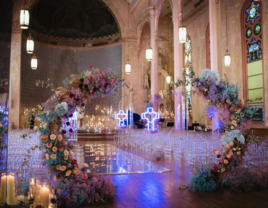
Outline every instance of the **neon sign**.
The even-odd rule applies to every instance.
[[[147,121],[146,128],[147,131],[154,132],[158,131],[158,130],[155,126],[155,121],[159,119],[160,118],[159,113],[154,111],[153,107],[148,107],[146,112],[142,113],[141,114],[141,118]]]
[[[127,127],[127,123],[129,123],[127,121],[126,123],[125,125],[125,119],[126,121],[128,120],[128,115],[126,113],[125,114],[123,110],[119,110],[119,113],[115,114],[115,119],[118,119],[118,123],[117,126],[123,128]]]

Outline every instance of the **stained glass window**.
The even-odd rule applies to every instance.
[[[259,35],[261,32],[261,24],[259,23],[255,25],[254,29],[254,33],[255,35]]]
[[[186,73],[189,73],[189,69],[187,67],[188,64],[191,64],[192,59],[191,58],[191,39],[188,37],[187,37],[185,45],[185,52],[184,50],[185,58],[185,67]],[[190,84],[186,86],[186,92],[187,92],[190,104],[192,104],[191,91],[191,86]]]
[[[251,24],[254,24],[257,17],[258,18],[260,17],[260,13],[259,9],[260,7],[260,3],[256,3],[256,5],[254,1],[252,1],[249,8],[248,7],[246,11],[247,17],[246,21],[249,22],[251,22]]]
[[[246,33],[246,37],[249,38],[251,37],[252,33],[252,28],[251,27],[247,29]]]
[[[256,124],[264,124],[264,109],[263,111],[264,103],[264,93],[265,95],[263,84],[263,76],[262,53],[263,46],[262,43],[262,35],[261,10],[262,6],[261,2],[256,2],[251,0],[247,0],[244,5],[242,9],[242,25],[242,34],[244,34],[242,48],[243,46],[243,70],[245,74],[246,78],[244,84],[247,90],[247,94],[244,94],[244,97],[249,99],[249,107],[255,110],[256,112],[253,117],[253,122]]]

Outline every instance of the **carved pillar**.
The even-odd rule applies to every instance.
[[[13,123],[13,124],[15,128],[19,128],[20,126],[20,113],[21,105],[20,101],[21,89],[21,59],[22,37],[22,31],[20,28],[19,16],[20,14],[20,9],[23,3],[23,1],[19,0],[15,0],[13,6],[13,20],[12,25],[11,42],[10,69],[10,90],[9,99],[11,99],[11,106],[9,106],[9,123]]]
[[[209,17],[210,25],[209,23],[210,29],[210,34],[211,62],[211,69],[213,70],[217,70],[221,78],[222,74],[222,62],[221,43],[221,28],[220,5],[220,1],[218,0],[209,0]],[[212,118],[212,129],[215,130],[219,128],[220,122],[219,122],[217,114]]]
[[[157,23],[156,20],[155,10],[153,7],[149,7],[148,10],[149,14],[150,14],[151,40],[151,45],[153,52],[153,58],[151,62],[151,93],[154,109],[157,110],[157,104],[154,100],[154,95],[158,93],[158,52],[158,28],[156,24]]]
[[[182,1],[178,1],[174,0],[173,7],[173,27],[174,35],[173,33],[174,45],[174,82],[177,78],[182,76],[183,62],[183,44],[179,43],[179,33],[178,29],[180,25],[181,17],[182,13]],[[183,97],[181,93],[183,89],[184,88],[180,87],[176,89],[176,92],[174,96],[174,100],[175,120],[175,129],[178,130],[183,130],[185,129],[185,125],[183,125],[185,118],[183,111],[184,104],[183,103]]]

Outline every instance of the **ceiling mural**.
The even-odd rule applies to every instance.
[[[61,37],[72,38],[91,38],[105,36],[114,34],[119,32],[119,28],[116,20],[112,13],[109,9],[102,1],[96,0],[39,0],[33,7],[31,11],[32,17],[30,28],[44,34],[49,35]]]

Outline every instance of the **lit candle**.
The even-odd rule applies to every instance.
[[[30,186],[34,186],[35,185],[34,178],[31,178],[30,181]]]
[[[6,181],[7,183],[6,175],[3,175],[1,178],[1,182],[0,197],[0,204],[3,205],[5,204],[6,200]]]
[[[7,178],[7,204],[10,205],[14,205],[16,204],[15,195],[15,179],[13,175],[8,175]]]
[[[49,204],[49,189],[46,187],[42,187],[40,190],[40,203],[43,207],[44,208],[48,208]]]

